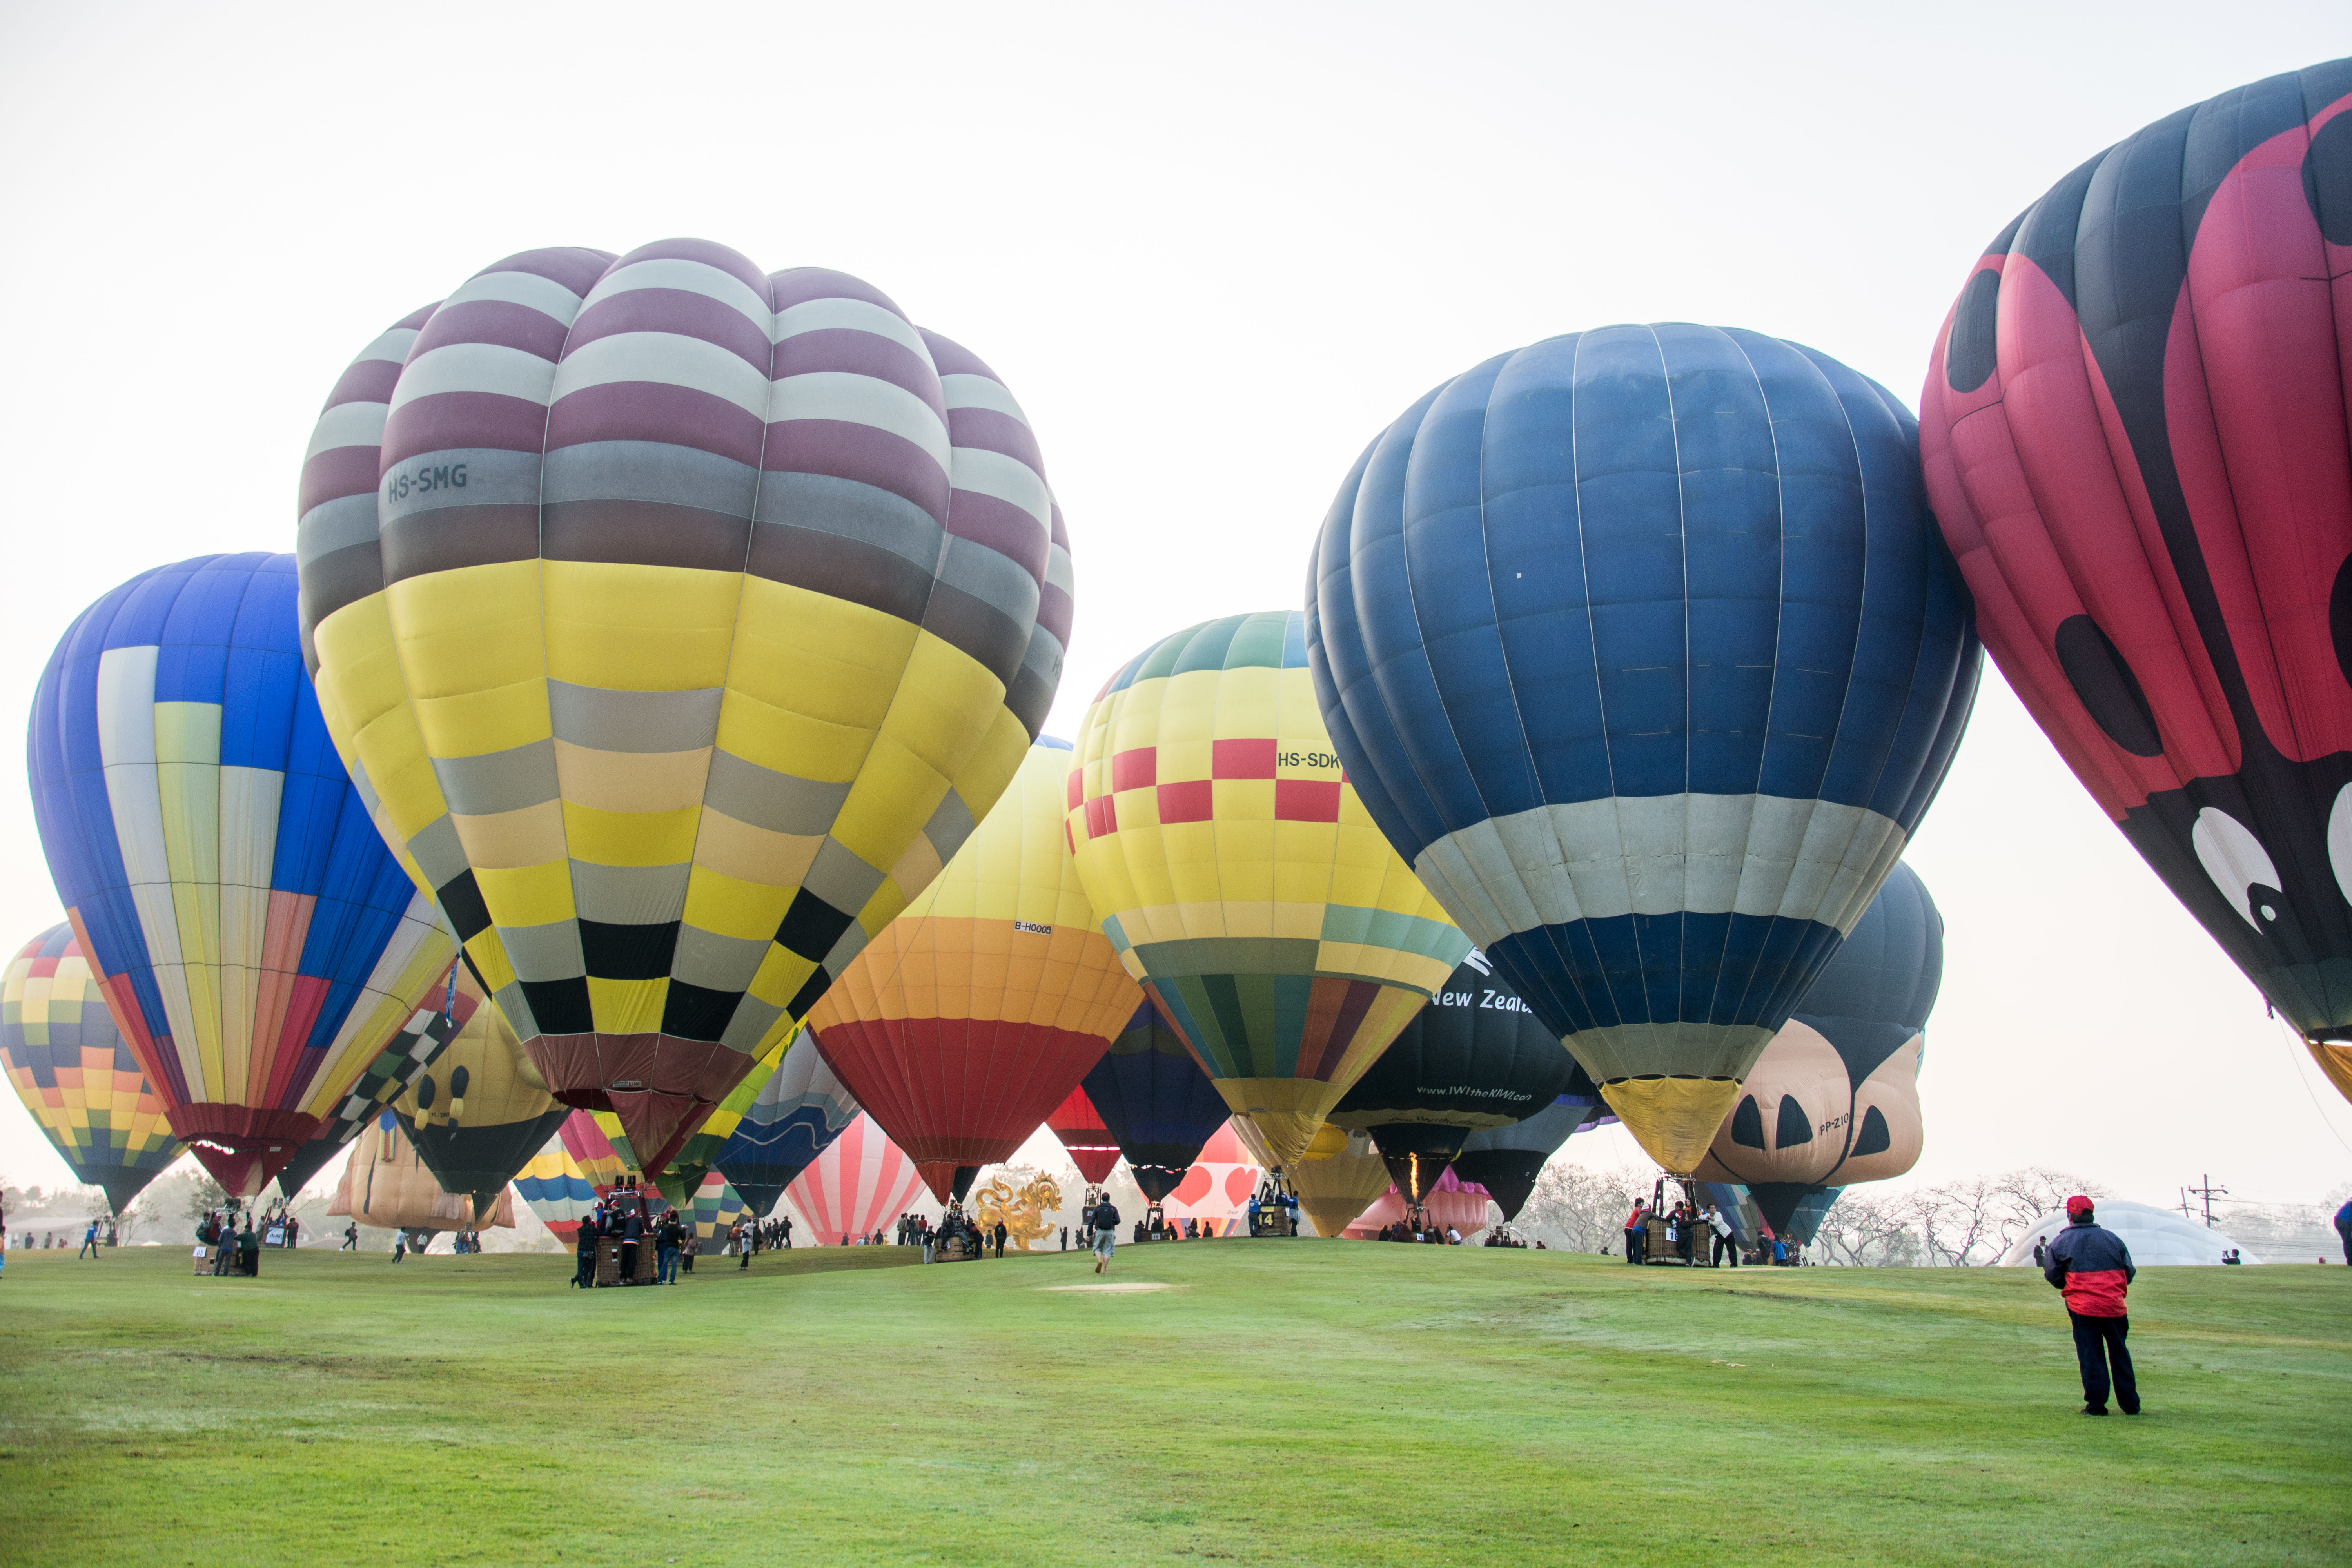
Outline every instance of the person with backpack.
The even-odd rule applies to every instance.
[[[2065,1200],[2070,1225],[2051,1240],[2044,1277],[2052,1286],[2062,1290],[2070,1317],[2084,1396],[2083,1415],[2105,1416],[2111,1379],[2116,1403],[2126,1415],[2137,1415],[2141,1408],[2132,1362],[2126,1344],[2128,1328],[2126,1296],[2137,1271],[2125,1243],[2112,1233],[2097,1226],[2093,1200],[2079,1194]]]
[[[1094,1273],[1105,1273],[1114,1255],[1120,1215],[1107,1192],[1089,1216],[1089,1223],[1093,1229],[1093,1250],[1096,1256]]]

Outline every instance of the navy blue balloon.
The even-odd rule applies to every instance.
[[[1307,587],[1308,655],[1321,708],[1348,776],[1385,836],[1662,1159],[1657,1110],[1622,1094],[1628,1080],[1740,1079],[1870,902],[1938,788],[1966,722],[1981,660],[1969,599],[1924,502],[1914,419],[1886,390],[1813,350],[1740,330],[1661,323],[1572,333],[1489,360],[1414,403],[1357,461],[1325,521]],[[1676,1151],[1706,1134],[1704,1096],[1684,1098]]]
[[[1143,1004],[1081,1083],[1146,1197],[1156,1204],[1173,1192],[1207,1142],[1233,1113],[1177,1032],[1168,1027],[1149,1002]]]

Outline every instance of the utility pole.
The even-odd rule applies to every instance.
[[[2211,1201],[2216,1196],[2226,1195],[2229,1188],[2211,1185],[2210,1173],[2200,1177],[2205,1184],[2200,1187],[2185,1189],[2185,1194],[2194,1194],[2202,1200],[2204,1223],[2209,1228],[2212,1227]]]

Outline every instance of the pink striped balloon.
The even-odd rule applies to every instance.
[[[885,1135],[870,1116],[862,1113],[792,1183],[785,1194],[815,1233],[810,1239],[821,1245],[838,1245],[854,1236],[893,1228],[898,1215],[911,1210],[924,1186],[914,1163]]]

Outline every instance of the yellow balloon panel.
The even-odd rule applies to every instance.
[[[1272,1154],[1294,1162],[1329,1108],[1468,953],[1470,944],[1370,820],[1340,767],[1314,696],[1299,614],[1276,611],[1206,623],[1158,643],[1115,676],[1088,711],[1064,797],[1067,832],[1082,884],[1127,968],[1161,1005],[1236,1110],[1252,1115]]]

